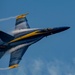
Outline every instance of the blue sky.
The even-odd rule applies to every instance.
[[[28,49],[19,65],[20,65],[20,67],[12,70],[5,70],[1,71],[0,69],[0,75],[75,75],[75,34],[74,36],[75,28],[75,0],[1,0],[0,3],[0,19],[11,17],[21,14],[25,14],[23,13],[29,12],[29,15],[27,16],[30,27],[35,28],[42,28],[55,27],[64,26],[68,26],[72,27],[68,30],[64,32],[57,34],[53,35],[43,39],[30,47]],[[12,29],[13,31],[15,27],[15,18],[10,20],[0,22],[0,30],[4,31],[8,33],[11,33]],[[0,67],[7,67],[9,64],[10,54],[6,55],[0,60]]]

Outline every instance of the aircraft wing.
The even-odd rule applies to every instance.
[[[18,67],[18,65],[22,58],[28,47],[29,46],[25,46],[25,47],[19,49],[11,53],[10,59],[9,66],[10,69]]]
[[[16,21],[15,28],[17,30],[30,28],[28,22],[27,18],[26,17],[26,16],[28,13],[24,14],[23,14],[16,17]]]

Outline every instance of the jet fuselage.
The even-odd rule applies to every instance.
[[[0,46],[0,57],[1,59],[3,55],[8,51],[10,51],[10,58],[9,67],[10,69],[18,67],[18,65],[27,49],[28,49],[29,46],[37,42],[43,38],[47,36],[55,34],[66,30],[70,28],[71,27],[63,27],[49,28],[39,29],[41,28],[30,28],[29,23],[28,25],[28,21],[26,17],[27,14],[24,14],[20,15],[16,17],[15,30],[13,31],[14,35],[13,36],[2,31],[0,31],[0,36],[1,34],[0,38],[3,42]]]
[[[30,45],[34,43],[35,43],[40,40],[44,37],[47,36],[61,32],[65,30],[69,29],[69,27],[56,27],[58,28],[54,28],[50,29],[52,28],[40,29],[35,29],[27,31],[27,34],[26,31],[21,32],[20,35],[16,35],[18,36],[6,44],[10,45],[10,47],[16,46],[22,44]],[[19,36],[20,36],[20,37],[19,38]]]

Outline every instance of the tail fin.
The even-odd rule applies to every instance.
[[[21,29],[25,29],[30,28],[28,22],[27,18],[26,17],[26,16],[28,13],[24,14],[23,14],[16,17],[16,21],[15,28],[17,30]]]
[[[14,37],[2,31],[0,31],[0,39],[4,42],[8,42],[14,39]]]

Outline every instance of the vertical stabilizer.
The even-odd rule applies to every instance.
[[[26,17],[26,16],[28,13],[24,14],[23,14],[16,17],[16,21],[15,28],[17,30],[30,28],[28,22],[27,18]]]

